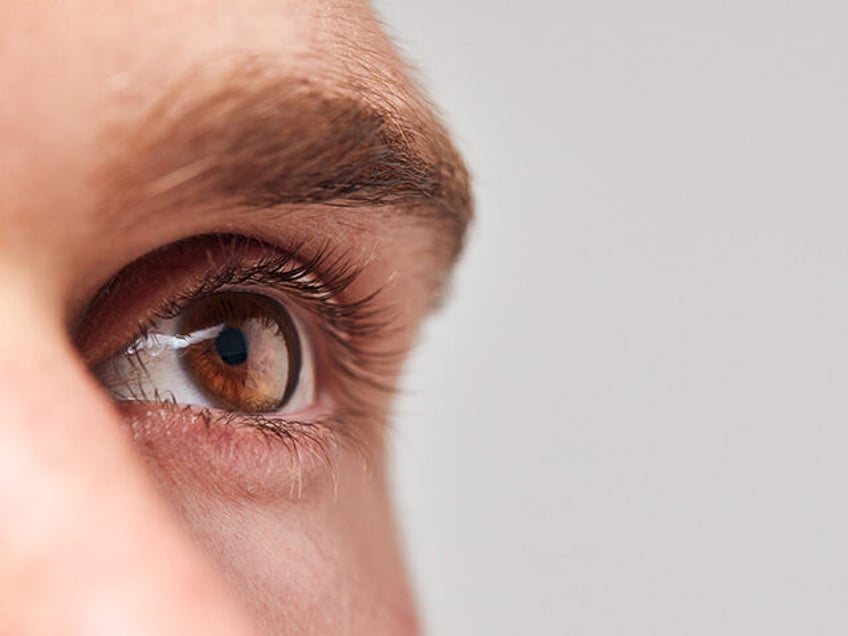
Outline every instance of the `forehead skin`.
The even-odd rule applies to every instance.
[[[54,238],[65,248],[24,255],[29,259],[80,261],[92,257],[91,248],[75,251],[74,246],[90,246],[105,230],[96,215],[101,195],[94,175],[115,151],[112,132],[144,116],[171,87],[195,76],[200,78],[224,75],[245,59],[258,58],[284,76],[306,78],[333,91],[354,92],[388,110],[397,110],[440,131],[428,108],[403,71],[402,66],[366,2],[240,0],[231,4],[206,0],[123,3],[96,1],[51,4],[47,11],[42,3],[5,3],[0,10],[0,94],[15,96],[0,103],[0,133],[5,142],[0,149],[0,190],[5,194],[4,216],[11,217],[0,237],[0,253],[14,254],[16,246],[30,243],[19,234],[37,228],[39,242],[48,246]],[[44,268],[63,270],[61,263],[45,261]],[[98,258],[109,259],[108,253],[98,253]]]

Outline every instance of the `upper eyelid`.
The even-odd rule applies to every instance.
[[[357,313],[363,314],[379,293],[380,289],[359,298],[347,300],[343,298],[346,291],[361,273],[361,269],[350,264],[342,256],[332,255],[332,264],[328,271],[321,271],[326,252],[320,251],[305,263],[289,253],[277,258],[267,258],[251,264],[228,264],[215,273],[206,277],[193,286],[187,288],[161,308],[151,319],[171,318],[176,315],[191,301],[201,296],[226,289],[251,288],[268,288],[281,295],[291,291],[289,301],[297,304],[307,311],[313,311],[331,322],[333,326],[347,332],[356,331],[359,337],[367,334],[362,324],[351,330]],[[375,335],[385,323],[371,317],[369,335]]]
[[[376,303],[382,288],[376,287],[368,293],[352,294],[349,290],[359,278],[367,265],[359,262],[344,251],[328,243],[307,251],[304,243],[293,242],[291,248],[282,248],[257,239],[236,235],[205,235],[175,243],[149,254],[126,267],[108,282],[91,303],[96,314],[103,305],[119,303],[134,284],[143,285],[149,270],[153,269],[153,278],[182,279],[178,285],[170,284],[173,291],[146,295],[156,307],[142,306],[135,315],[128,311],[135,323],[119,342],[112,342],[111,347],[103,347],[85,361],[92,367],[127,346],[156,320],[175,316],[190,300],[228,286],[266,286],[284,295],[293,304],[316,315],[316,321],[341,370],[348,376],[363,378],[362,368],[370,364],[379,372],[376,361],[370,360],[357,343],[369,339],[373,340],[387,331],[392,319],[385,303]],[[197,272],[174,276],[168,260],[175,252],[179,255],[187,250],[196,253],[191,265]],[[74,336],[79,348],[85,349],[85,343]]]

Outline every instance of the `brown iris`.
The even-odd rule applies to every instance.
[[[301,349],[296,328],[291,318],[282,306],[270,298],[250,292],[217,292],[194,302],[182,313],[178,332],[195,342],[184,349],[183,364],[194,381],[218,407],[252,413],[276,411],[289,400],[297,385],[301,364]]]

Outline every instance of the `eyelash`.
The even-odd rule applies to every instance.
[[[305,243],[295,243],[285,250],[248,237],[225,235],[214,235],[190,240],[216,242],[220,248],[220,260],[229,263],[208,272],[192,287],[163,302],[139,323],[127,345],[149,335],[158,321],[176,317],[192,302],[227,287],[267,289],[289,296],[292,303],[314,316],[322,346],[326,350],[328,366],[343,377],[333,384],[338,393],[333,413],[311,422],[297,421],[289,417],[237,413],[185,405],[185,413],[202,419],[208,427],[213,423],[231,426],[247,426],[267,436],[284,442],[291,451],[298,451],[298,441],[307,440],[326,452],[319,429],[332,433],[331,437],[365,448],[358,429],[375,427],[376,423],[365,420],[372,415],[363,400],[363,389],[367,387],[383,392],[394,392],[394,387],[378,379],[397,361],[402,352],[375,351],[366,349],[361,343],[389,336],[391,320],[385,308],[378,308],[376,302],[382,287],[354,300],[347,299],[350,289],[365,268],[352,257],[325,243],[309,259],[301,260],[298,255],[305,251]],[[239,254],[249,248],[264,255],[250,263],[238,262]],[[154,395],[154,401],[165,405],[169,402]],[[184,406],[170,403],[168,407]]]

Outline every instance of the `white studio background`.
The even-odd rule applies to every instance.
[[[478,218],[448,306],[428,324],[407,376],[394,437],[396,494],[427,630],[436,636],[591,635],[848,635],[848,305],[848,6],[843,2],[701,2],[377,0],[377,7],[443,113],[476,177]]]

